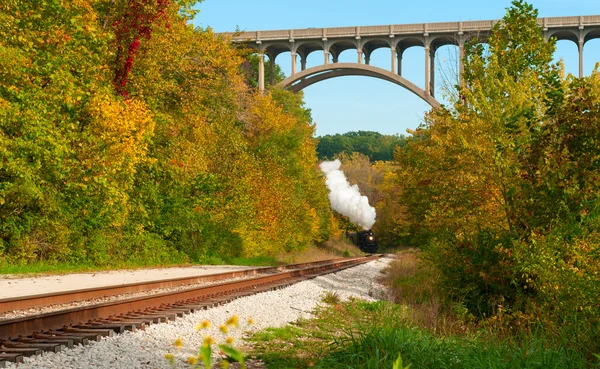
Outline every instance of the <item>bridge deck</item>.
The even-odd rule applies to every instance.
[[[413,34],[461,32],[489,31],[498,20],[483,20],[479,21],[449,22],[430,23],[365,26],[324,28],[315,28],[280,30],[251,31],[238,33],[226,33],[235,41],[256,41],[261,40],[265,41],[299,39],[312,39],[325,37],[331,38],[358,36],[408,35]],[[590,15],[588,16],[573,16],[538,18],[538,24],[544,28],[600,26],[600,15]]]

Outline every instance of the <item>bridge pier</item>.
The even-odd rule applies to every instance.
[[[398,57],[397,56],[396,49],[397,48],[393,47],[391,49],[391,71],[392,73],[396,73],[397,72],[397,68],[396,63]]]
[[[402,74],[402,61],[403,51],[402,49],[398,52],[397,53],[397,73],[400,77]]]
[[[431,48],[430,55],[430,85],[429,89],[430,93],[431,96],[435,96],[435,58],[436,48],[434,47],[435,48]]]
[[[429,45],[426,45],[424,49],[425,51],[425,85],[424,87],[426,95],[431,95],[430,90],[430,78],[431,74],[430,69],[430,49]]]
[[[581,37],[578,42],[579,56],[579,78],[583,78],[584,74],[583,69],[584,71],[584,61],[583,57],[584,57],[583,53],[584,45],[584,41]]]
[[[461,39],[461,41],[459,41],[459,82],[462,86],[462,84],[464,72],[463,60],[465,55],[464,43]]]
[[[296,52],[292,52],[291,55],[291,74],[294,75],[296,74],[296,56],[297,56]]]
[[[258,84],[259,90],[260,92],[264,92],[265,88],[264,83],[265,78],[264,77],[264,56],[263,52],[258,54],[259,62],[259,67]]]
[[[270,71],[269,82],[271,86],[273,86],[275,81],[274,76],[275,78],[275,57],[271,54],[269,54],[269,63]]]

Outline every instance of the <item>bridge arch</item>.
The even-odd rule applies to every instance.
[[[277,86],[289,89],[295,93],[313,84],[332,78],[344,76],[366,76],[381,79],[398,85],[412,92],[433,107],[439,107],[440,103],[435,98],[424,91],[411,82],[396,74],[381,68],[363,64],[347,63],[336,63],[322,65],[304,70],[291,76],[280,82]]]

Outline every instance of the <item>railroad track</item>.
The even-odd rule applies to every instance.
[[[210,282],[217,282],[202,286],[102,303],[11,319],[0,320],[0,368],[6,367],[6,362],[22,362],[24,356],[38,355],[45,351],[57,352],[65,348],[70,348],[78,344],[83,344],[129,330],[144,329],[147,325],[167,322],[187,314],[229,302],[237,298],[284,287],[300,281],[335,272],[374,260],[381,255],[358,258],[332,260],[278,267],[260,268],[194,277],[189,277],[116,286],[6,299],[0,300],[0,313],[13,310],[51,305],[115,295]],[[246,277],[234,281],[218,282],[223,280]]]

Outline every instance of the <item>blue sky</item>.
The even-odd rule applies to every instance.
[[[497,19],[504,17],[505,9],[510,5],[510,0],[412,0],[372,0],[366,1],[344,0],[306,0],[302,1],[246,0],[206,0],[198,6],[200,11],[194,22],[196,26],[211,27],[217,32],[234,31],[238,28],[247,31],[275,29],[337,27]],[[358,130],[372,130],[387,134],[406,134],[406,129],[416,128],[429,108],[427,104],[405,89],[385,81],[367,77],[343,77],[331,79],[311,86],[304,90],[307,107],[312,109],[313,118],[317,125],[317,135],[340,133]],[[540,17],[591,15],[600,15],[600,2],[596,0],[538,0],[529,2],[539,10]],[[414,47],[407,50],[403,57],[403,76],[423,88],[424,82],[423,48]],[[443,73],[452,75],[455,70],[456,48],[444,47],[436,54],[436,96],[441,100]],[[557,46],[556,59],[562,58],[567,72],[578,74],[578,57],[576,44],[568,41],[560,41]],[[589,75],[596,62],[600,62],[600,38],[587,43],[584,50],[584,74]],[[388,69],[390,64],[389,49],[378,49],[372,57],[371,64]],[[288,76],[291,71],[289,54],[282,54],[276,61]],[[322,53],[315,52],[308,57],[308,67],[319,65],[323,61]],[[340,62],[355,62],[356,51],[348,50],[340,55]]]

